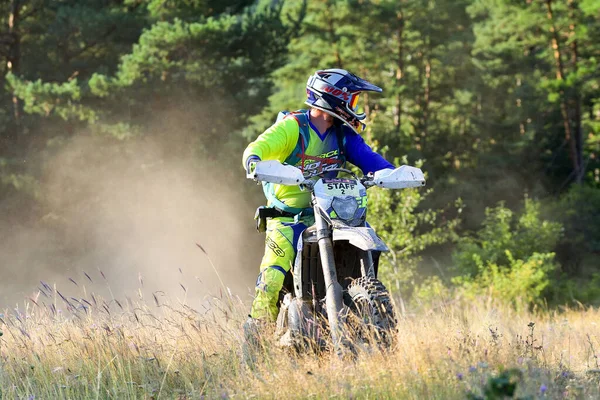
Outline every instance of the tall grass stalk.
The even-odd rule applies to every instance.
[[[517,390],[517,395],[538,398],[600,398],[598,359],[600,313],[594,309],[529,312],[516,312],[514,308],[485,300],[468,303],[456,301],[429,311],[416,311],[401,318],[395,346],[391,351],[363,351],[354,359],[339,360],[332,355],[296,354],[276,346],[267,332],[263,338],[264,346],[253,368],[248,368],[242,357],[242,326],[248,307],[236,298],[209,298],[195,309],[186,303],[170,304],[165,297],[151,302],[111,299],[66,297],[47,284],[39,289],[45,293],[21,308],[4,311],[0,318],[0,398],[94,398],[98,399],[247,398],[355,398],[464,399],[468,395],[483,396],[486,386],[505,369],[514,368],[522,374]]]

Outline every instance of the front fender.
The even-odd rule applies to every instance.
[[[364,251],[376,250],[377,251],[389,251],[389,249],[384,242],[380,239],[372,228],[368,227],[345,227],[339,226],[333,228],[333,241],[348,241],[356,247]]]

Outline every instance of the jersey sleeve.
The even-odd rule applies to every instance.
[[[361,136],[346,129],[346,157],[349,162],[360,168],[365,175],[371,172],[375,172],[380,170],[390,168],[396,168],[382,156],[372,150],[370,146],[366,144]]]
[[[262,160],[276,160],[283,162],[291,154],[297,143],[299,135],[299,125],[295,118],[288,117],[281,120],[273,125],[264,132],[259,135],[257,139],[248,145],[243,154],[242,162],[245,168],[245,163],[248,157],[252,155],[258,156]]]

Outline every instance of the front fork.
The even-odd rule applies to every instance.
[[[326,292],[326,309],[335,351],[339,356],[343,351],[343,342],[344,336],[340,321],[340,315],[343,308],[343,291],[341,286],[338,282],[333,251],[332,232],[327,223],[318,210],[315,210],[315,221],[317,238],[320,254]]]
[[[375,273],[373,256],[371,251],[363,251],[361,256],[360,261],[361,272],[362,276],[368,277],[375,278]]]

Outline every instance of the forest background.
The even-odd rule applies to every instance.
[[[97,268],[125,288],[149,276],[162,284],[179,269],[204,277],[211,273],[193,242],[197,241],[213,256],[226,284],[242,290],[252,287],[263,247],[261,235],[254,234],[253,209],[263,201],[259,188],[245,181],[241,161],[243,147],[273,122],[278,111],[303,108],[306,78],[317,69],[344,68],[384,88],[384,92],[361,97],[370,122],[364,139],[390,160],[421,166],[428,178],[427,189],[397,192],[372,190],[370,200],[371,222],[393,250],[382,259],[381,278],[406,306],[442,298],[490,295],[520,305],[600,304],[600,0],[266,0],[5,0],[0,5],[0,278],[3,283],[2,304],[24,297],[42,279],[63,279]]]

